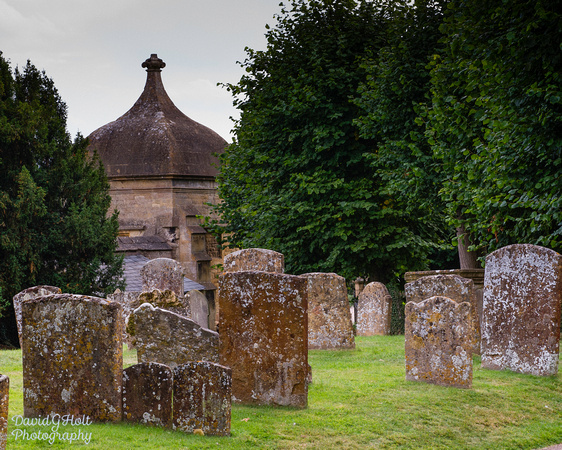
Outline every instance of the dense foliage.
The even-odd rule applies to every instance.
[[[247,59],[241,64],[247,71],[237,85],[229,85],[241,115],[235,125],[236,139],[221,158],[220,195],[223,201],[216,209],[226,226],[218,228],[236,246],[269,248],[285,254],[287,272],[334,271],[348,278],[363,276],[371,280],[387,281],[407,269],[425,268],[430,242],[426,239],[434,233],[430,224],[420,233],[418,220],[420,208],[403,208],[396,189],[386,189],[386,163],[380,163],[374,155],[380,138],[379,133],[362,133],[356,120],[364,113],[360,104],[354,101],[370,70],[365,61],[375,60],[380,50],[388,46],[390,19],[393,8],[406,8],[401,2],[382,3],[352,0],[292,0],[277,17],[277,25],[266,33],[268,45],[265,51],[247,50]],[[413,98],[409,92],[399,96],[404,108],[411,110]]]
[[[4,310],[0,340],[6,339],[7,330],[11,325],[10,309],[12,296],[21,290],[31,286],[43,284],[58,286],[65,292],[87,294],[113,291],[118,285],[122,273],[121,259],[115,256],[118,225],[116,213],[107,218],[110,201],[107,179],[99,161],[88,157],[86,149],[87,143],[79,134],[73,143],[66,130],[66,105],[60,98],[52,80],[29,63],[21,70],[12,70],[0,52],[0,300]]]
[[[444,178],[441,195],[446,204],[450,223],[456,226],[462,225],[471,236],[474,247],[487,252],[511,243],[532,243],[562,251],[562,16],[559,2],[552,0],[525,1],[479,0],[453,0],[449,6],[447,17],[442,27],[444,51],[432,61],[432,106],[420,120],[427,123],[427,135],[436,158],[442,163]]]

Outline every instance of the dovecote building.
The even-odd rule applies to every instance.
[[[211,281],[211,266],[214,258],[219,263],[220,257],[214,240],[201,226],[197,216],[210,214],[206,203],[218,203],[215,178],[218,172],[218,159],[213,155],[223,152],[227,142],[215,132],[184,115],[174,104],[164,89],[161,73],[166,64],[155,54],[141,64],[146,69],[147,77],[144,91],[130,110],[116,120],[96,130],[89,136],[91,153],[97,152],[104,165],[109,181],[113,208],[119,210],[119,251],[129,255],[142,255],[150,259],[164,257],[175,259],[182,264],[186,276],[204,286],[210,295],[215,288]]]

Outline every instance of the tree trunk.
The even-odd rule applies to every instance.
[[[457,228],[458,247],[458,251],[460,264],[460,269],[478,269],[482,268],[481,264],[478,261],[478,257],[480,256],[480,252],[469,252],[468,247],[472,244],[468,234],[463,226]]]

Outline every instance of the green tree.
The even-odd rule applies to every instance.
[[[487,252],[512,243],[531,243],[562,251],[562,51],[562,18],[559,2],[552,0],[526,0],[514,1],[492,0],[453,0],[449,7],[447,18],[442,28],[444,35],[444,52],[432,61],[432,105],[422,119],[427,121],[427,132],[434,154],[442,163],[445,177],[441,191],[442,198],[446,203],[450,223],[465,230],[474,245],[471,249]]]
[[[376,59],[379,51],[388,44],[389,22],[397,2],[377,2],[357,0],[291,0],[289,7],[283,5],[274,28],[267,27],[267,50],[258,51],[247,48],[247,59],[240,65],[247,71],[237,84],[227,85],[241,114],[235,125],[235,140],[221,157],[221,174],[218,180],[222,203],[214,208],[226,226],[207,220],[207,226],[219,233],[228,233],[228,239],[235,246],[245,247],[256,246],[277,250],[285,255],[287,272],[334,271],[348,278],[363,276],[371,280],[386,281],[407,270],[426,268],[427,243],[413,226],[409,211],[400,208],[396,193],[386,190],[384,175],[373,169],[372,157],[378,138],[362,136],[355,120],[364,113],[354,101],[359,87],[367,78],[366,58]]]
[[[18,291],[34,285],[45,284],[58,286],[65,292],[84,294],[101,294],[112,291],[120,284],[122,260],[115,255],[118,226],[116,211],[108,217],[107,213],[110,206],[109,186],[99,159],[88,157],[86,140],[79,135],[73,142],[66,130],[66,105],[60,98],[52,80],[28,62],[21,72],[17,67],[13,72],[0,52],[0,295],[4,310],[2,324],[3,341],[13,328],[11,299]]]
[[[367,80],[359,85],[359,94],[355,101],[363,113],[356,121],[361,137],[375,142],[375,146],[367,156],[372,169],[381,179],[380,189],[393,199],[396,207],[408,215],[411,229],[424,240],[420,243],[429,251],[435,268],[455,268],[458,263],[456,251],[451,244],[455,229],[445,223],[445,206],[438,194],[441,187],[441,164],[434,159],[432,149],[425,136],[425,125],[417,119],[420,109],[427,105],[431,84],[428,64],[441,48],[439,41],[442,36],[440,29],[448,0],[417,0],[406,4],[395,3],[388,31],[388,44],[380,50],[373,60],[366,61]]]

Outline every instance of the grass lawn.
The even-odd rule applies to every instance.
[[[356,337],[356,349],[352,351],[309,351],[309,359],[313,372],[313,384],[309,386],[308,408],[303,410],[267,407],[232,406],[232,437],[195,436],[168,430],[123,424],[97,424],[81,427],[84,432],[91,433],[91,443],[78,442],[66,443],[16,439],[10,433],[18,428],[29,433],[49,430],[40,426],[15,426],[11,418],[23,414],[21,352],[17,350],[0,350],[0,373],[10,376],[10,414],[7,449],[64,448],[81,448],[111,450],[127,449],[247,449],[262,448],[285,449],[397,449],[402,448],[423,449],[534,449],[562,443],[562,375],[542,377],[481,369],[479,358],[475,357],[472,389],[464,390],[405,381],[404,336]],[[136,361],[134,352],[125,352],[125,365],[133,365]],[[60,431],[76,432],[77,427],[61,427]]]

